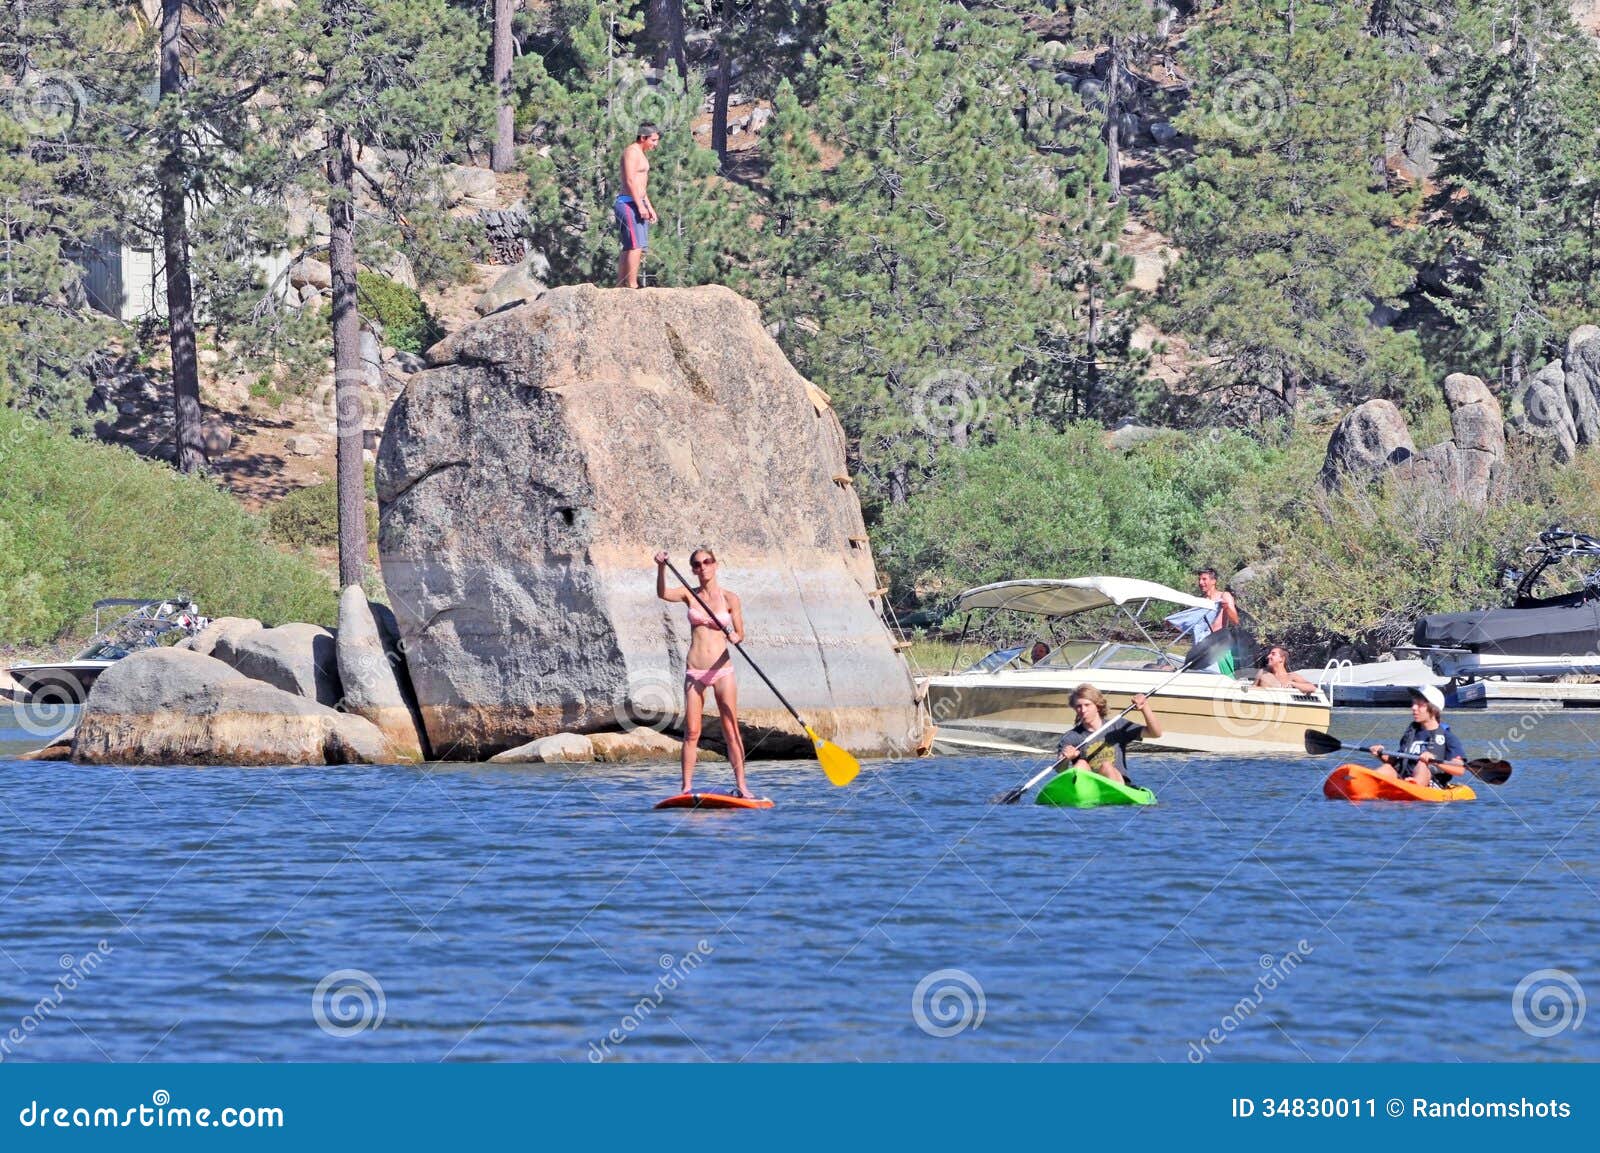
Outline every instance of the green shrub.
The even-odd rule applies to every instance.
[[[0,645],[38,645],[82,627],[95,599],[114,596],[160,596],[182,591],[192,594],[207,615],[245,615],[273,622],[300,620],[333,625],[337,615],[337,595],[331,579],[305,560],[287,554],[265,539],[263,523],[243,510],[234,497],[208,480],[184,476],[126,450],[70,437],[14,411],[0,411]]]
[[[319,547],[336,545],[338,538],[337,482],[330,480],[300,489],[280,499],[268,513],[269,532],[273,539],[294,547]],[[377,531],[377,517],[375,508],[370,500],[366,503],[367,530],[370,539]]]
[[[906,504],[882,509],[874,531],[874,554],[890,576],[896,604],[942,600],[973,584],[1031,576],[1058,577],[1098,574],[1136,576],[1186,588],[1212,511],[1247,474],[1270,468],[1276,452],[1237,432],[1171,434],[1124,451],[1106,445],[1104,429],[1081,423],[1059,432],[1037,426],[999,432],[992,443],[964,450],[947,449],[941,454],[928,485]]]
[[[1450,492],[1413,484],[1352,485],[1333,493],[1324,492],[1315,482],[1326,442],[1326,429],[1299,433],[1280,470],[1244,477],[1203,542],[1224,572],[1248,563],[1263,571],[1241,604],[1255,616],[1261,634],[1301,647],[1354,643],[1372,656],[1410,641],[1415,620],[1425,614],[1495,606],[1503,602],[1498,576],[1546,526],[1555,522],[1593,531],[1600,494],[1600,454],[1585,452],[1572,465],[1560,467],[1514,439],[1486,508],[1466,506]]]
[[[383,326],[384,340],[398,350],[418,354],[442,337],[442,332],[416,292],[376,272],[362,270],[357,273],[358,291],[358,306],[363,316],[376,321]]]

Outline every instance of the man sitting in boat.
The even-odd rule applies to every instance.
[[[1089,770],[1116,783],[1133,786],[1127,774],[1125,748],[1146,733],[1152,738],[1162,737],[1162,730],[1145,696],[1138,693],[1131,698],[1133,706],[1140,711],[1144,725],[1136,724],[1123,716],[1084,749],[1083,744],[1105,724],[1106,698],[1093,684],[1085,683],[1074,689],[1069,699],[1077,720],[1076,726],[1062,735],[1058,748],[1058,759],[1067,762],[1062,768]]]
[[[1403,735],[1400,744],[1400,752],[1417,757],[1416,761],[1398,761],[1385,752],[1384,745],[1373,745],[1369,751],[1383,762],[1383,767],[1375,771],[1385,776],[1402,779],[1396,766],[1404,766],[1409,780],[1418,785],[1443,788],[1465,772],[1465,750],[1459,739],[1441,719],[1445,704],[1443,694],[1434,685],[1410,689],[1412,722]]]
[[[1275,645],[1267,651],[1265,665],[1258,673],[1255,680],[1255,687],[1264,688],[1287,688],[1306,693],[1315,692],[1316,686],[1305,678],[1287,667],[1288,653],[1284,647]]]

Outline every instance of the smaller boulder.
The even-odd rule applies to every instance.
[[[1600,338],[1600,326],[1589,324],[1576,327],[1568,338],[1565,348],[1565,361],[1570,365],[1578,351],[1590,342]]]
[[[381,732],[366,719],[344,714],[245,676],[215,658],[175,648],[141,649],[113,665],[98,677],[78,722],[72,755],[79,764],[140,764],[315,765],[387,762],[389,750]]]
[[[224,636],[214,647],[212,655],[245,676],[265,682],[283,691],[296,694],[330,707],[342,699],[334,634],[318,625],[293,623],[246,634],[242,637]]]
[[[1416,454],[1416,450],[1402,413],[1390,400],[1372,399],[1352,410],[1341,421],[1330,438],[1324,465],[1319,480],[1324,488],[1334,488],[1347,477],[1359,479],[1370,478],[1390,466],[1404,463]]]
[[[187,648],[202,655],[211,656],[217,644],[225,637],[240,639],[263,629],[261,621],[251,618],[221,617],[213,620],[199,633],[173,647]]]
[[[384,734],[392,746],[395,761],[418,762],[424,759],[418,721],[402,692],[397,673],[365,593],[359,585],[349,585],[341,594],[336,642],[337,676],[343,692],[343,710],[370,719]]]
[[[581,734],[567,733],[558,733],[538,739],[523,745],[504,751],[489,758],[490,763],[502,764],[521,763],[581,763],[594,761],[595,754],[590,738]]]
[[[331,290],[332,280],[330,264],[310,258],[302,258],[291,265],[288,270],[288,278],[291,285],[297,289],[309,286],[317,290]]]
[[[593,733],[589,738],[596,760],[606,763],[676,763],[681,759],[682,741],[648,728],[637,728],[629,731]],[[698,762],[722,762],[726,757],[702,744],[697,755]]]
[[[307,434],[301,434],[288,439],[285,445],[286,450],[294,455],[309,457],[324,455],[328,450],[327,442],[323,438]]]
[[[486,316],[509,305],[535,300],[546,291],[546,285],[534,271],[535,258],[548,265],[542,254],[536,253],[506,270],[479,298],[474,307],[480,316]]]

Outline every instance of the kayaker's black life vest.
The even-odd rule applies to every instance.
[[[1438,728],[1430,731],[1414,721],[1406,730],[1401,740],[1399,751],[1414,756],[1429,752],[1438,761],[1446,761],[1458,758],[1465,760],[1465,750],[1459,739],[1446,724],[1441,723]],[[1432,774],[1434,785],[1442,787],[1452,782],[1451,775],[1433,767]]]

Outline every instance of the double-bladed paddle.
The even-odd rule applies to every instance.
[[[812,742],[815,754],[829,781],[836,786],[845,786],[856,777],[860,769],[859,762],[847,751],[821,737],[803,719],[737,640],[733,640],[730,628],[721,625],[720,619],[694,588],[668,560],[666,566],[711,619],[719,623],[728,639],[801,727]]]
[[[1511,764],[1503,760],[1481,758],[1465,762],[1465,768],[1475,776],[1489,785],[1500,785],[1508,780],[1512,772]],[[1306,753],[1313,755],[1323,755],[1339,751],[1370,752],[1369,748],[1347,744],[1331,737],[1328,733],[1308,729],[1303,737]],[[1417,761],[1421,759],[1420,755],[1399,753],[1385,750],[1385,755],[1396,760]]]
[[[1199,666],[1211,664],[1233,645],[1234,637],[1230,627],[1212,633],[1190,649],[1175,672],[1142,696],[1148,699],[1163,690],[1181,675]],[[1068,761],[1064,758],[1045,768],[1022,784],[992,798],[994,804],[1014,804],[1031,788],[1054,773],[1060,771]],[[1078,745],[1080,758],[1114,726],[1135,707],[1131,702],[1123,710],[1100,726]]]

